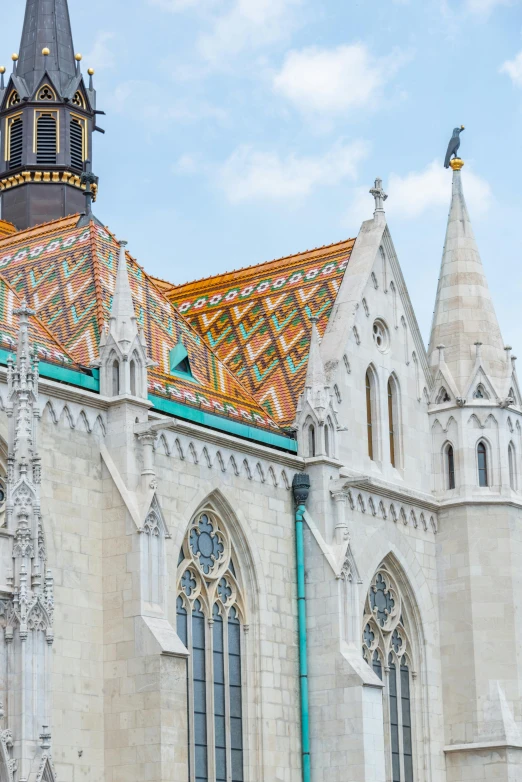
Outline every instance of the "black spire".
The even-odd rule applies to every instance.
[[[76,77],[75,55],[67,0],[27,0],[22,36],[20,45],[17,75],[24,80],[30,93],[34,91],[47,73],[63,97],[66,93],[71,81]],[[48,57],[41,54],[44,49],[50,50]]]
[[[67,0],[27,0],[19,55],[13,55],[13,70],[7,84],[0,68],[0,194],[2,205],[2,218],[11,222],[20,230],[72,214],[89,212],[90,201],[96,197],[97,181],[86,163],[92,160],[92,134],[96,129],[96,104],[96,93],[93,86],[93,70],[89,69],[89,82],[85,83],[81,69],[81,54],[75,54]],[[89,198],[83,197],[86,189]]]

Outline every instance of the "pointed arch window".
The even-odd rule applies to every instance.
[[[119,361],[115,359],[112,365],[112,395],[117,397],[120,393],[120,368]]]
[[[190,526],[180,553],[178,568],[177,624],[178,634],[190,653],[188,664],[189,753],[190,779],[194,782],[209,782],[211,775],[210,769],[215,768],[215,782],[243,782],[243,713],[242,628],[244,624],[244,602],[239,571],[228,532],[222,520],[211,507],[196,515]]]
[[[58,145],[58,114],[55,112],[46,112],[42,111],[36,113],[35,117],[36,129],[35,137],[37,162],[38,165],[55,165],[57,161]]]
[[[374,429],[374,423],[373,400],[374,396],[373,387],[373,378],[369,369],[366,373],[365,381],[366,389],[366,408],[367,432],[368,454],[371,460],[374,460],[374,438],[375,434]]]
[[[78,90],[74,95],[74,96],[72,100],[73,105],[79,108],[85,109],[85,100],[81,91]]]
[[[390,452],[390,461],[393,467],[396,467],[397,455],[397,421],[397,390],[395,381],[390,377],[387,384],[388,406],[389,442]]]
[[[484,384],[479,384],[476,389],[473,396],[476,399],[488,399],[489,397],[483,385]]]
[[[22,166],[23,154],[23,119],[21,114],[7,119],[6,161],[9,163],[9,169],[14,169]]]
[[[70,144],[71,166],[79,171],[83,171],[84,165],[87,155],[86,145],[87,133],[86,122],[84,118],[71,116],[70,121]]]
[[[414,651],[410,632],[409,609],[400,587],[387,566],[383,563],[374,576],[366,599],[363,626],[363,657],[377,675],[384,683],[385,735],[387,778],[393,782],[414,782],[413,768],[414,764],[412,732],[412,682],[414,675]]]
[[[454,450],[452,445],[448,444],[445,449],[445,459],[446,481],[447,488],[451,490],[455,489],[455,465]]]
[[[314,424],[310,423],[308,427],[308,457],[315,457],[316,453],[316,433]]]
[[[19,105],[21,101],[19,93],[15,90],[13,90],[10,95],[8,101],[8,107],[10,108]]]
[[[436,403],[439,404],[448,402],[452,401],[445,387],[441,387],[438,394],[436,399]]]
[[[489,485],[488,466],[488,457],[486,444],[482,441],[478,443],[477,452],[477,460],[479,483],[479,487],[486,487]]]
[[[510,442],[508,448],[508,458],[509,474],[510,488],[516,492],[517,486],[517,478],[516,459],[516,455],[515,448],[513,442]]]
[[[129,366],[130,376],[130,392],[132,396],[137,396],[136,371],[136,360],[132,359]]]

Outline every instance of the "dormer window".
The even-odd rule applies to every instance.
[[[437,396],[436,403],[439,404],[449,402],[451,401],[450,397],[447,391],[444,387],[443,387],[442,386]]]
[[[77,91],[74,96],[72,100],[72,104],[77,107],[84,109],[85,109],[85,101],[83,96],[81,92]]]
[[[176,376],[184,376],[191,380],[195,380],[193,375],[187,350],[180,340],[174,348],[172,348],[169,354],[169,360],[170,374]]]
[[[40,90],[38,94],[38,100],[43,101],[56,101],[56,96],[54,92],[48,85],[44,85]]]
[[[15,89],[11,94],[8,101],[8,107],[18,106],[21,103],[19,94]]]
[[[474,395],[473,395],[475,399],[486,399],[489,397],[488,396],[483,385],[479,384],[476,389]]]

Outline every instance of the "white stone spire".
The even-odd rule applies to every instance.
[[[328,384],[324,367],[320,352],[320,340],[317,326],[318,318],[311,318],[312,328],[310,348],[305,385],[305,398],[316,412],[321,423],[324,419],[324,413],[328,404],[329,398]]]
[[[142,332],[138,325],[129,278],[126,251],[127,242],[121,241],[120,246],[119,260],[109,323],[102,333],[100,340],[100,359],[97,363],[100,368],[100,389],[103,396],[114,397],[125,395],[147,398],[147,368],[150,364],[146,354],[146,343]]]
[[[476,344],[481,343],[480,359],[484,370],[496,388],[502,385],[506,371],[506,361],[503,342],[479,252],[476,243],[463,193],[461,177],[462,160],[456,159],[451,164],[453,171],[452,197],[428,351],[430,365],[435,373],[439,360],[438,345],[445,344],[445,363],[461,395],[465,393],[477,360]]]

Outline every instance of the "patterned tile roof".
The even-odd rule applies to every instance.
[[[20,297],[25,297],[40,319],[78,364],[88,366],[97,358],[101,330],[109,318],[120,246],[111,232],[92,222],[86,227],[77,227],[78,215],[0,239],[0,272]],[[278,431],[278,426],[192,327],[174,308],[154,282],[131,256],[126,254],[136,313],[146,338],[149,356],[158,365],[149,371],[149,394],[171,400],[224,418],[267,430]],[[197,382],[170,374],[169,353],[181,338],[188,352],[192,371]]]
[[[299,394],[303,391],[311,337],[310,316],[319,317],[318,331],[322,338],[354,244],[354,239],[285,258],[177,286],[158,280],[158,284],[168,298],[215,351],[220,358],[273,418],[283,427],[293,424]]]

